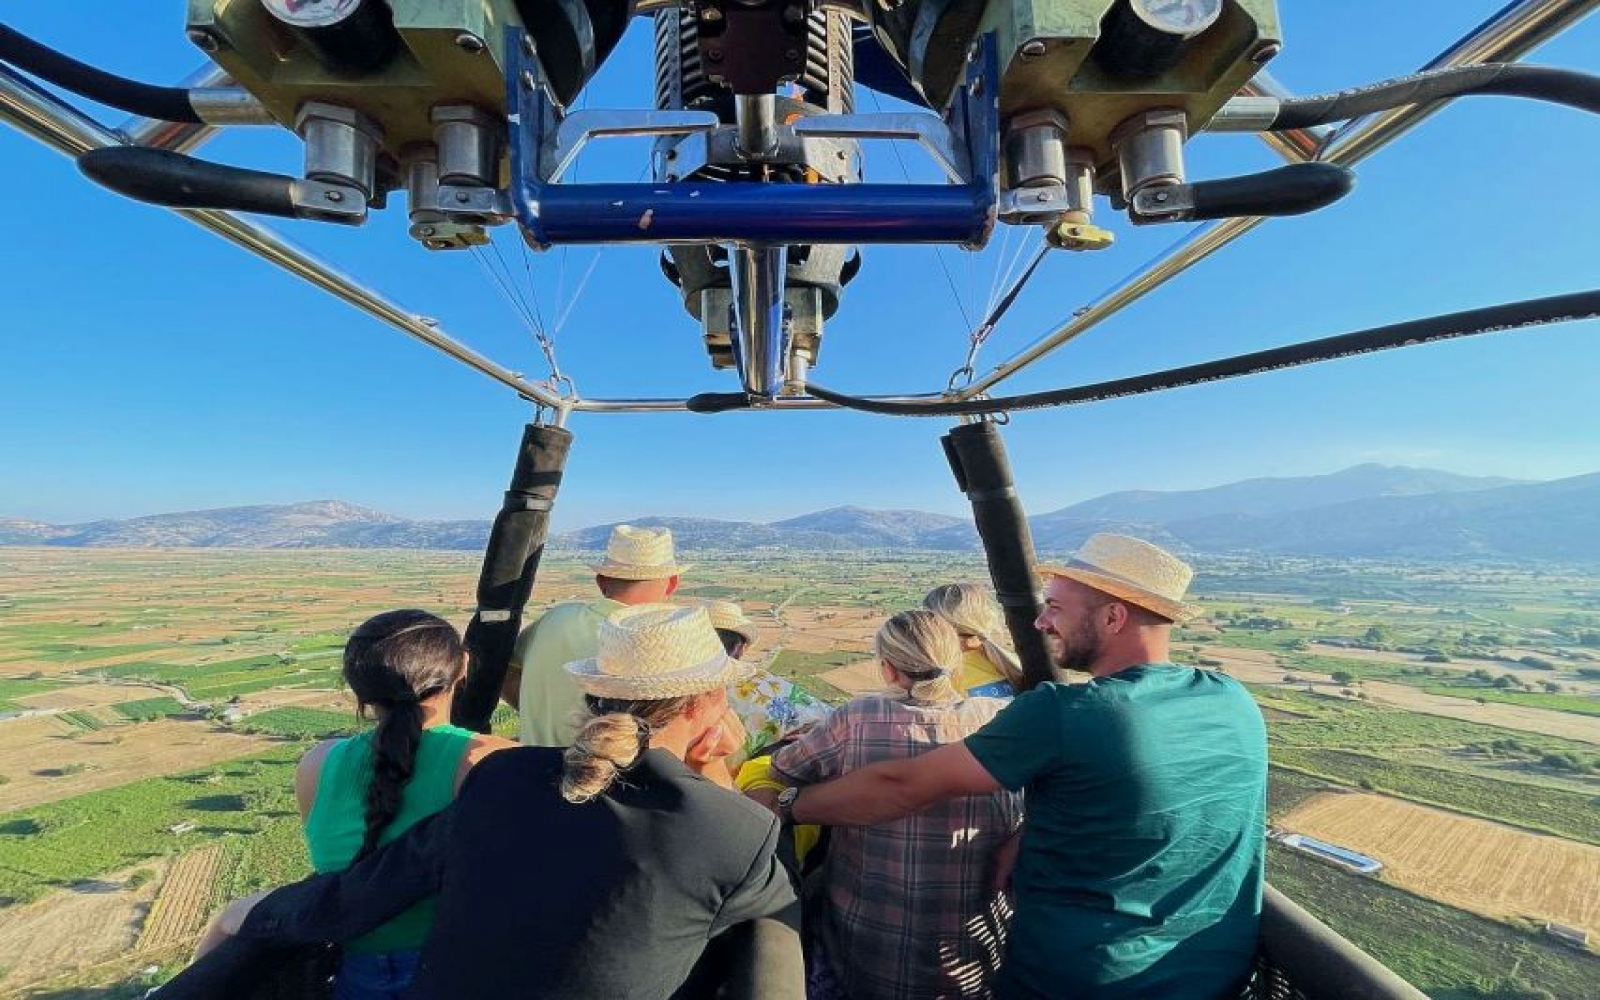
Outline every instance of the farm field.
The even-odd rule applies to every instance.
[[[1481,704],[1468,697],[1436,694],[1413,686],[1366,680],[1359,689],[1372,702],[1430,715],[1548,735],[1600,745],[1600,720],[1585,712],[1577,713],[1537,707],[1490,702]],[[1294,683],[1301,687],[1315,687],[1329,694],[1337,694],[1348,686],[1333,681],[1327,672],[1279,663],[1279,658],[1267,651],[1215,645],[1205,647],[1205,656],[1216,660],[1232,675],[1247,682],[1262,684]]]
[[[98,984],[144,981],[139,970],[181,962],[207,915],[231,897],[302,876],[307,868],[288,775],[310,741],[360,725],[336,675],[344,636],[375,611],[416,605],[466,624],[478,567],[474,554],[441,552],[125,551],[0,548],[0,947],[19,958],[1,961],[0,995],[72,996]],[[1300,902],[1354,936],[1353,917],[1394,897],[1413,929],[1357,939],[1445,1000],[1481,1000],[1508,969],[1550,971],[1545,988],[1562,1000],[1584,996],[1574,969],[1595,971],[1600,959],[1550,944],[1515,922],[1481,918],[1546,912],[1487,902],[1512,892],[1503,880],[1406,846],[1405,831],[1443,816],[1538,846],[1521,871],[1600,853],[1600,718],[1586,711],[1600,691],[1600,651],[1582,644],[1600,631],[1600,580],[1498,569],[1451,574],[1424,568],[1221,560],[1202,564],[1197,597],[1207,614],[1178,635],[1175,656],[1247,680],[1270,721],[1274,816],[1315,809],[1332,792],[1391,804],[1397,818],[1380,846],[1343,834],[1335,812],[1316,821],[1337,843],[1395,853],[1389,882],[1362,879],[1274,849],[1274,879]],[[871,636],[886,613],[915,605],[933,584],[985,575],[975,555],[934,553],[806,555],[762,552],[759,557],[695,553],[679,597],[740,599],[763,631],[752,658],[827,700],[876,686]],[[593,592],[587,560],[559,553],[546,558],[528,611]],[[77,921],[94,930],[75,943],[59,929]],[[515,716],[500,711],[495,731],[514,732]]]
[[[269,739],[226,730],[221,731],[205,721],[168,719],[141,723],[123,721],[89,733],[55,717],[49,715],[0,724],[0,773],[8,780],[0,786],[0,815],[127,784],[147,777],[260,753],[276,744]]]
[[[1492,918],[1558,922],[1600,937],[1600,847],[1537,835],[1480,820],[1417,805],[1398,798],[1371,794],[1321,793],[1279,818],[1277,826],[1359,851],[1384,862],[1383,879],[1418,894]]]

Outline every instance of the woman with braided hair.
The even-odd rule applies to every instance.
[[[449,724],[453,696],[466,668],[466,651],[457,630],[446,620],[422,610],[395,610],[372,617],[354,631],[343,650],[343,678],[357,700],[359,713],[376,721],[376,727],[350,738],[320,742],[301,761],[294,780],[312,866],[317,872],[341,871],[449,804],[473,765],[490,753],[516,744],[497,737],[481,735]],[[425,900],[370,933],[346,943],[335,985],[336,1000],[382,1000],[399,997],[409,984],[433,918],[433,903]]]
[[[1011,909],[991,877],[995,855],[1021,826],[1021,795],[1001,790],[993,794],[952,799],[905,818],[877,826],[834,826],[822,870],[811,969],[813,996],[846,996],[854,1000],[926,1000],[988,997],[1002,951]],[[964,739],[993,718],[1007,704],[1000,699],[967,696],[962,685],[962,644],[956,630],[932,610],[918,609],[895,614],[878,631],[874,644],[889,694],[856,698],[772,756],[773,777],[791,786],[775,799],[783,819],[800,786],[826,781],[879,761],[910,758]]]
[[[794,891],[774,853],[779,831],[774,815],[712,779],[712,771],[738,745],[741,730],[729,716],[727,688],[749,677],[752,668],[727,654],[704,608],[648,604],[621,608],[601,623],[596,656],[563,666],[585,695],[587,711],[570,748],[521,746],[495,753],[471,771],[454,802],[350,866],[235,902],[222,913],[197,962],[154,994],[164,1000],[230,997],[283,947],[358,939],[420,900],[435,896],[434,916],[407,995],[410,1000],[536,996],[540,1000],[678,1000],[719,995],[719,947],[738,941],[763,942],[760,996],[780,1000],[803,992],[797,936],[766,918],[793,919]]]

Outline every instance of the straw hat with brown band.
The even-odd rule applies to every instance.
[[[1189,621],[1203,610],[1183,600],[1194,572],[1190,566],[1161,548],[1139,539],[1101,532],[1090,537],[1067,563],[1039,565],[1036,572],[1042,577],[1065,577],[1177,623]]]

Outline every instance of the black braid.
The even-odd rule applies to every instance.
[[[423,610],[404,610],[381,613],[358,627],[344,648],[344,676],[363,709],[376,707],[378,724],[372,738],[372,771],[365,798],[365,833],[356,861],[370,853],[401,810],[404,791],[413,775],[422,738],[423,701],[449,688],[459,677],[462,667],[463,647],[459,634],[448,622]]]
[[[413,699],[395,702],[379,719],[373,740],[373,773],[368,786],[365,803],[365,832],[363,842],[354,860],[359,860],[375,850],[381,836],[400,811],[404,790],[413,774],[422,733],[422,714],[420,705]]]

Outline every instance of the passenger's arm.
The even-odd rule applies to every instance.
[[[775,852],[780,829],[777,819],[773,818],[761,848],[756,854],[743,880],[725,899],[712,924],[711,935],[716,935],[737,924],[772,916],[798,929],[799,907],[789,875],[778,860]]]
[[[856,728],[855,719],[862,706],[855,701],[837,708],[819,723],[803,733],[792,742],[774,752],[771,759],[771,777],[787,785],[811,785],[837,777],[842,773],[846,748]]]
[[[501,697],[512,709],[520,711],[520,690],[523,671],[519,666],[508,665],[504,675],[501,690]]]
[[[458,766],[453,788],[455,793],[459,794],[461,787],[471,773],[472,768],[491,754],[500,750],[520,746],[516,742],[505,738],[489,735],[479,735],[472,739]]]
[[[314,803],[322,766],[328,753],[339,740],[333,739],[319,742],[306,753],[297,766],[294,778],[294,788],[301,818],[303,822],[307,819]]]
[[[441,883],[455,813],[453,806],[420,822],[403,835],[343,872],[316,875],[230,908],[220,930],[243,939],[282,945],[348,940],[377,928],[418,902],[437,893]]]
[[[840,778],[804,788],[792,804],[792,820],[798,824],[847,825],[870,825],[899,819],[939,801],[960,796],[990,794],[1001,790],[1001,784],[981,765],[963,743],[953,743],[913,758],[879,762],[852,772]]]

